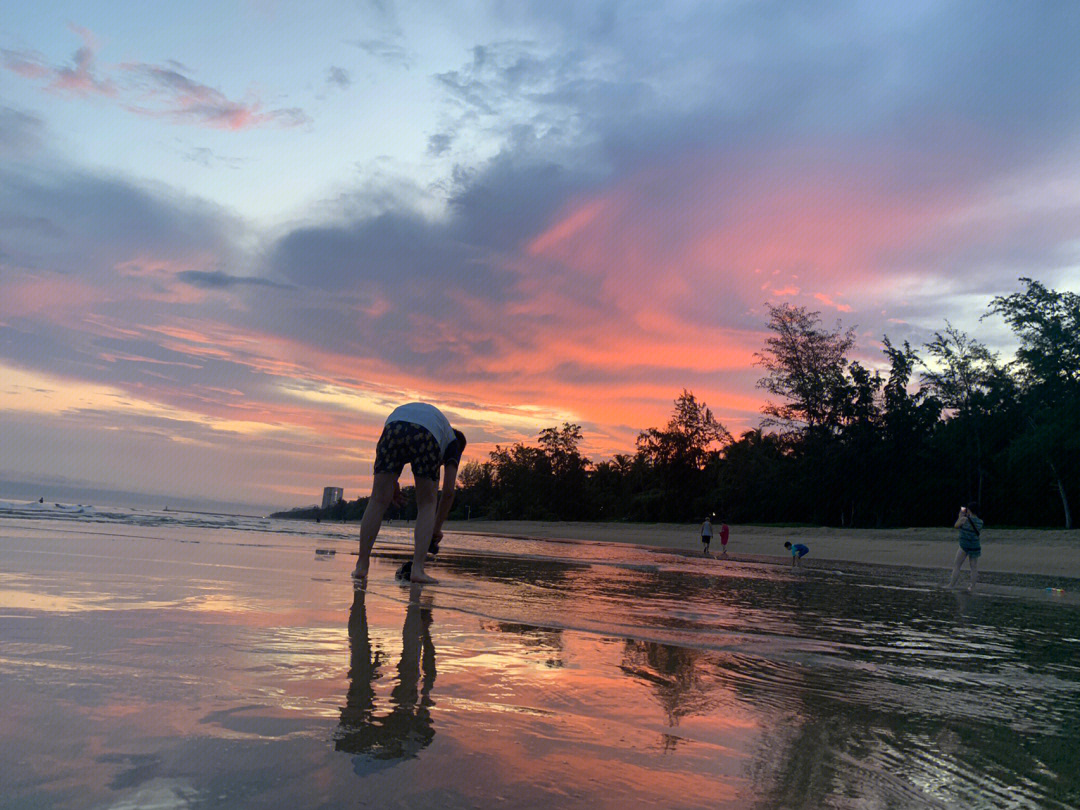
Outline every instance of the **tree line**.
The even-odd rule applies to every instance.
[[[1001,315],[1020,343],[1014,359],[1004,363],[982,343],[949,323],[919,350],[883,337],[883,368],[874,370],[848,357],[855,344],[854,329],[825,328],[818,313],[787,304],[769,307],[769,336],[757,357],[764,374],[758,384],[769,396],[760,426],[735,438],[690,390],[679,394],[667,426],[649,428],[638,434],[635,451],[596,463],[581,455],[582,427],[570,422],[540,431],[537,443],[496,447],[485,461],[468,461],[462,467],[453,516],[491,519],[692,522],[710,515],[733,523],[794,523],[854,527],[941,525],[952,521],[960,504],[978,501],[986,518],[999,525],[1073,527],[1073,510],[1080,494],[1080,296],[1023,277],[1021,291],[991,299],[986,316]]]
[[[536,444],[497,445],[486,461],[468,460],[461,469],[452,518],[582,521],[694,522],[709,516],[732,523],[803,524],[849,527],[921,526],[951,523],[961,503],[978,502],[984,518],[997,525],[1073,527],[1073,511],[1080,495],[1080,296],[1022,277],[1023,290],[991,299],[985,316],[1002,316],[1020,344],[1014,358],[1005,363],[982,343],[948,322],[919,350],[883,336],[881,369],[872,369],[848,357],[855,344],[854,329],[825,328],[818,313],[788,304],[767,307],[769,336],[756,359],[764,374],[757,385],[769,396],[759,427],[735,437],[692,391],[681,391],[667,425],[640,431],[634,452],[595,462],[581,454],[582,426],[569,422],[540,431]],[[367,498],[288,516],[358,521]],[[393,519],[416,516],[411,497],[405,507],[387,514]]]

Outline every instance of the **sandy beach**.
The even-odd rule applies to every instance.
[[[841,533],[734,527],[729,561],[701,558],[695,526],[458,523],[432,567],[439,584],[408,586],[393,575],[411,551],[411,526],[384,526],[366,586],[354,586],[357,526],[178,513],[31,508],[0,521],[0,688],[7,709],[0,719],[0,809],[394,807],[450,809],[555,807],[621,810],[626,807],[704,808],[887,807],[1074,808],[1080,800],[1075,758],[1080,680],[1077,582],[990,569],[978,594],[942,590],[943,566],[914,567],[910,546],[921,543],[928,558],[952,559],[951,533]],[[1065,558],[1071,537],[1020,533],[986,543],[987,559]],[[782,555],[785,536],[809,543],[814,556],[795,572]],[[878,565],[825,561],[857,551]],[[526,536],[570,539],[564,543],[519,539]],[[896,545],[909,551],[878,559]]]
[[[957,546],[954,528],[854,529],[788,527],[732,526],[728,549],[728,559],[788,563],[784,541],[805,543],[811,550],[807,565],[830,561],[947,569],[952,565]],[[446,524],[448,532],[547,539],[564,539],[641,545],[694,554],[700,553],[699,524],[650,524],[505,521],[457,521]],[[1080,530],[995,529],[991,526],[984,530],[980,571],[1080,578]],[[714,537],[711,549],[714,556],[720,553],[719,537]]]

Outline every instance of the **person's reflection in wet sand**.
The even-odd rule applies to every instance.
[[[402,632],[402,651],[396,684],[391,693],[391,711],[383,717],[376,717],[376,683],[381,676],[380,668],[384,660],[382,651],[373,651],[370,641],[363,588],[356,588],[349,619],[350,655],[349,687],[335,740],[335,750],[354,754],[354,770],[359,774],[366,774],[415,756],[432,741],[435,733],[430,713],[432,688],[436,677],[435,650],[430,634],[432,593],[425,593],[419,584],[412,584]],[[419,603],[423,595],[426,604]]]

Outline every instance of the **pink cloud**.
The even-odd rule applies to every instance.
[[[540,255],[549,252],[589,226],[609,207],[611,200],[601,197],[581,202],[578,206],[570,205],[568,214],[532,240],[527,247],[529,254]]]
[[[840,160],[826,150],[794,149],[787,153],[747,154],[736,160],[694,154],[637,172],[602,192],[575,200],[524,246],[529,257],[561,268],[567,280],[592,283],[617,318],[636,320],[649,311],[700,312],[707,300],[718,305],[702,326],[746,322],[764,298],[825,305],[841,312],[854,312],[850,300],[881,297],[894,283],[895,256],[939,239],[945,222],[964,204],[958,192],[942,189],[927,190],[898,183],[887,167],[904,164],[904,155],[879,158],[884,168]],[[842,291],[841,295],[811,292],[817,287]]]
[[[83,39],[84,45],[76,51],[73,58],[74,67],[57,68],[55,78],[51,86],[53,89],[73,92],[79,94],[92,94],[113,95],[115,90],[110,81],[98,79],[95,75],[95,57],[98,46],[97,38],[87,29],[72,25],[68,27]]]
[[[29,79],[46,79],[53,75],[53,70],[40,62],[33,55],[24,53],[5,52],[4,66],[16,74]]]
[[[32,318],[46,323],[68,325],[79,323],[87,313],[89,307],[114,300],[114,293],[103,288],[66,275],[22,272],[15,271],[5,277],[3,294],[0,298],[0,324],[8,324],[18,319]]]
[[[140,116],[167,119],[173,122],[233,131],[268,126],[288,127],[302,125],[310,120],[300,108],[264,109],[258,98],[253,97],[240,101],[231,99],[219,90],[193,80],[175,67],[141,63],[127,63],[107,69],[105,77],[100,76],[96,61],[98,39],[87,29],[72,25],[70,29],[80,36],[84,44],[74,53],[71,65],[51,65],[42,55],[32,52],[4,51],[4,67],[25,79],[45,82],[45,89],[50,92],[83,96],[98,96],[113,99],[125,109]]]
[[[734,428],[754,427],[762,399],[754,388],[755,356],[764,342],[764,316],[758,311],[762,298],[823,305],[844,313],[854,312],[850,296],[879,294],[893,282],[890,261],[896,252],[934,237],[958,202],[947,194],[930,194],[895,184],[884,172],[828,160],[826,155],[792,150],[791,154],[751,156],[737,162],[692,155],[638,172],[601,191],[575,198],[522,246],[522,253],[504,264],[519,277],[514,306],[504,314],[515,324],[518,341],[507,339],[485,363],[487,371],[514,379],[518,398],[528,394],[556,402],[600,424],[657,425],[667,418],[680,379]],[[488,382],[485,391],[512,394],[508,386]],[[565,369],[573,370],[566,382],[559,382]]]
[[[216,129],[239,130],[266,125],[293,126],[306,123],[308,119],[298,108],[263,111],[261,104],[257,99],[240,102],[231,100],[218,90],[195,81],[174,68],[142,63],[131,63],[120,66],[133,80],[140,92],[137,98],[125,106],[131,111],[144,116],[169,118],[177,122],[201,124]]]
[[[46,81],[48,91],[83,96],[95,95],[112,96],[116,95],[116,88],[110,80],[97,78],[95,58],[98,47],[97,39],[90,30],[69,24],[70,29],[83,40],[83,44],[72,57],[72,64],[67,66],[50,66],[41,54],[30,52],[4,51],[4,66],[23,78]]]

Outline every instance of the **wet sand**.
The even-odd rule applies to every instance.
[[[878,530],[794,527],[732,526],[728,547],[729,559],[788,564],[790,558],[783,546],[785,541],[805,543],[811,550],[807,565],[828,561],[950,569],[957,549],[956,532],[953,528],[915,528]],[[447,524],[447,531],[486,535],[635,544],[700,555],[700,524],[657,524],[519,521],[455,521]],[[984,529],[979,571],[1080,578],[1080,530],[995,529],[991,526]],[[716,523],[711,554],[718,557],[721,550]]]
[[[164,523],[0,520],[0,749],[0,808],[205,807],[612,808],[652,806],[684,808],[892,807],[1072,808],[1080,804],[1080,779],[1074,767],[1080,687],[1076,593],[1049,594],[1033,576],[990,573],[986,594],[943,592],[923,569],[831,564],[792,572],[779,555],[726,565],[693,554],[696,527],[672,527],[671,552],[604,542],[541,543],[474,533],[451,536],[432,569],[440,584],[410,587],[394,581],[393,571],[410,553],[410,529],[395,524],[380,536],[366,590],[352,587],[356,527],[278,522],[258,530]],[[653,527],[633,527],[643,542],[663,535]]]

